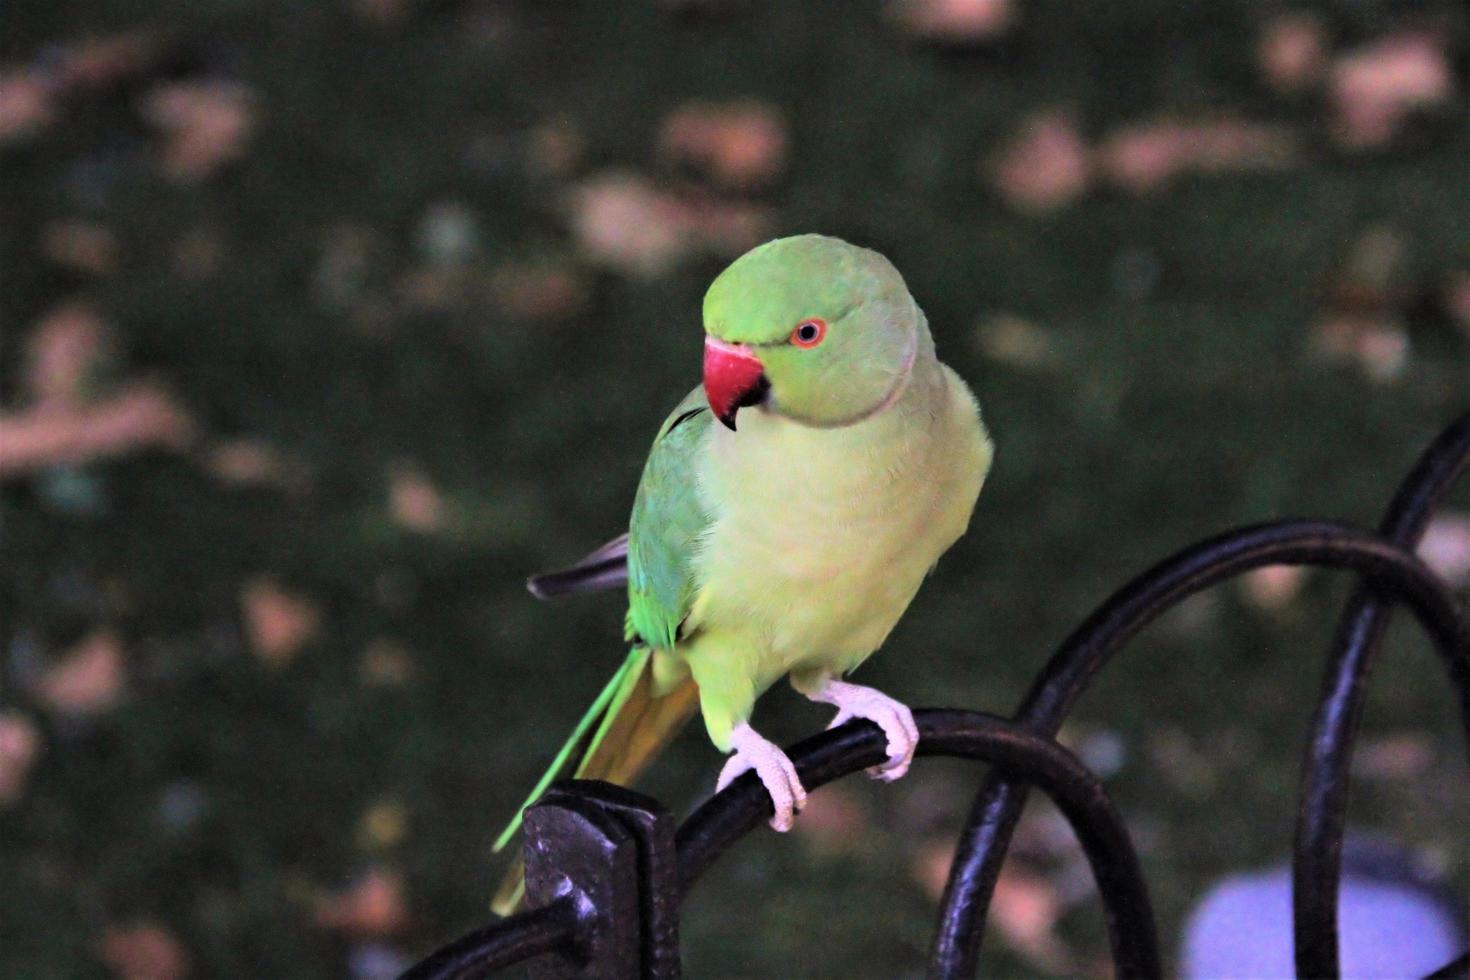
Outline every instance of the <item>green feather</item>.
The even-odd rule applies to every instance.
[[[525,809],[537,801],[549,785],[571,768],[572,759],[575,754],[579,763],[595,749],[628,696],[647,663],[649,651],[643,648],[635,648],[599,694],[566,741],[550,766],[493,844],[492,852],[499,853],[509,842],[521,826]],[[583,753],[576,752],[590,729],[600,718],[602,722]]]
[[[629,603],[626,626],[628,640],[637,644],[573,730],[551,764],[492,846],[496,854],[505,848],[521,826],[525,808],[536,802],[554,780],[569,774],[578,774],[608,733],[648,665],[653,648],[671,650],[697,590],[689,559],[695,542],[708,526],[708,517],[698,499],[695,478],[696,455],[711,422],[701,386],[680,402],[662,425],[647,462],[631,516],[628,547]]]
[[[673,650],[698,588],[692,560],[699,538],[707,532],[710,519],[700,499],[697,486],[698,459],[712,422],[701,386],[685,397],[667,418],[653,446],[636,495],[631,517],[628,549],[629,603],[626,625],[627,639],[658,649]]]

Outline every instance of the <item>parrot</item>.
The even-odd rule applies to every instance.
[[[868,774],[890,782],[906,774],[919,737],[911,710],[893,697],[844,679],[883,644],[936,562],[966,530],[995,451],[973,393],[957,373],[938,359],[927,321],[896,268],[881,254],[834,237],[806,234],[770,240],[739,257],[714,279],[703,298],[703,382],[678,403],[658,430],[635,493],[628,530],[567,569],[531,577],[527,586],[541,598],[627,586],[625,639],[631,649],[494,846],[499,852],[514,836],[524,812],[554,780],[568,775],[629,785],[698,711],[714,747],[730,756],[716,779],[716,791],[753,769],[773,803],[772,828],[785,832],[806,802],[806,792],[788,755],[749,725],[756,699],[783,677],[805,698],[837,708],[829,728],[855,718],[873,720],[885,734],[887,759]],[[517,862],[491,905],[501,915],[515,910],[523,892],[523,867]]]

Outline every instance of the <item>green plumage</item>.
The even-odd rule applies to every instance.
[[[506,846],[521,826],[523,810],[538,799],[554,781],[572,771],[599,746],[618,711],[627,700],[632,687],[645,668],[649,657],[648,648],[636,647],[628,655],[623,664],[603,689],[565,742],[548,769],[528,795],[527,799],[493,844],[492,851],[498,853]]]
[[[993,454],[974,399],[962,380],[937,359],[926,322],[896,270],[880,255],[834,239],[810,235],[770,242],[735,261],[712,285],[703,304],[708,356],[734,358],[760,372],[756,406],[741,400],[738,432],[719,424],[705,405],[711,375],[672,410],[655,438],[632,507],[626,557],[628,604],[625,633],[635,648],[587,712],[527,801],[532,802],[555,777],[569,773],[626,783],[635,778],[687,720],[697,702],[714,745],[728,751],[760,694],[783,675],[814,698],[878,649],[941,554],[964,531]],[[796,343],[795,327],[815,320],[824,326],[819,344]],[[496,908],[513,907],[519,879],[513,876]],[[503,846],[519,824],[518,815],[496,845]]]
[[[643,472],[631,514],[627,564],[629,606],[626,619],[625,638],[631,642],[641,641],[656,649],[670,650],[675,647],[680,625],[688,614],[696,591],[693,557],[698,540],[709,528],[710,515],[700,498],[697,485],[698,449],[712,421],[702,388],[696,388],[679,403],[660,429]]]

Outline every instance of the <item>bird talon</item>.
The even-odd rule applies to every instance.
[[[729,758],[717,778],[716,787],[716,793],[721,792],[732,782],[737,778],[753,768],[749,760],[737,752]]]
[[[910,760],[901,759],[896,762],[890,762],[866,769],[865,773],[871,778],[885,782],[893,782],[906,775],[910,767]]]
[[[870,777],[888,782],[897,780],[908,772],[919,740],[918,728],[908,707],[874,689],[829,679],[819,692],[809,695],[811,699],[835,705],[838,709],[829,729],[854,718],[870,719],[882,729],[886,737],[887,762],[865,770]]]
[[[807,794],[791,761],[780,748],[759,735],[746,723],[735,727],[731,734],[731,743],[736,751],[722,769],[716,784],[717,792],[724,789],[734,780],[752,769],[761,781],[771,799],[774,812],[769,824],[779,832],[787,832],[793,825],[795,816],[807,805]]]

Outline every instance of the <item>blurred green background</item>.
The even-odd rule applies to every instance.
[[[648,442],[667,411],[699,378],[701,290],[726,261],[769,236],[819,230],[881,249],[904,272],[947,360],[978,390],[999,454],[972,524],[861,678],[907,701],[1009,712],[1056,642],[1125,578],[1191,541],[1241,523],[1302,514],[1374,525],[1397,480],[1436,431],[1470,404],[1470,40],[1460,4],[1000,0],[562,3],[410,0],[135,2],[0,5],[0,976],[385,977],[484,918],[498,869],[488,843],[622,655],[618,596],[540,605],[522,589],[526,573],[567,562],[622,529]],[[1063,737],[1101,772],[1131,822],[1170,948],[1189,903],[1219,874],[1284,858],[1290,843],[1298,756],[1345,579],[1269,572],[1193,600],[1146,633],[1098,680]],[[755,833],[705,879],[685,909],[686,966],[691,977],[919,977],[950,845],[979,771],[930,761],[892,787],[855,780],[822,791],[791,837]],[[1422,847],[1468,885],[1470,793],[1438,664],[1410,625],[1399,625],[1373,686],[1352,803],[1353,822]],[[997,901],[986,974],[1106,975],[1106,944],[1086,869],[1055,814],[1034,801]],[[695,725],[646,782],[679,813],[707,794],[720,762]],[[761,703],[757,724],[783,741],[818,730],[827,718],[781,687]],[[1470,562],[1465,490],[1425,547],[1463,585]]]

